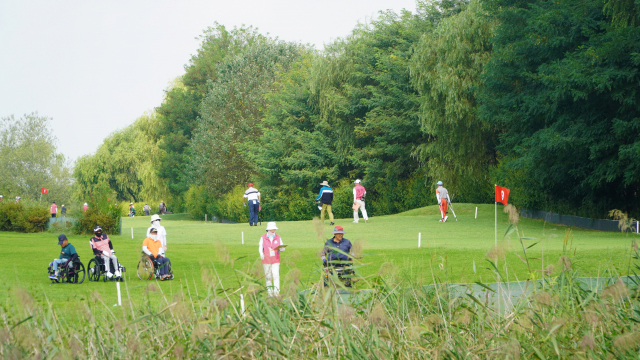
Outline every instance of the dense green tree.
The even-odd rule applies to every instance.
[[[185,151],[192,137],[193,131],[196,127],[201,105],[207,91],[207,81],[216,81],[219,71],[218,67],[224,58],[236,54],[249,44],[263,37],[254,28],[248,27],[235,28],[229,31],[219,23],[208,29],[200,36],[201,46],[185,67],[185,74],[178,78],[166,92],[164,101],[156,110],[159,115],[159,124],[157,130],[160,139],[158,145],[162,151],[158,167],[158,175],[166,181],[169,189],[177,201],[186,192],[189,185],[185,175],[186,165],[190,162]]]
[[[601,217],[614,207],[640,216],[640,136],[640,94],[638,85],[640,81],[640,27],[613,23],[611,17],[603,15],[603,2],[594,0],[538,1],[497,0],[489,3],[491,10],[496,12],[501,24],[496,31],[493,56],[485,68],[481,113],[483,118],[501,129],[499,150],[502,156],[497,178],[501,183],[512,187],[513,200],[523,206],[572,213],[579,213]]]
[[[219,70],[216,81],[209,81],[209,90],[202,104],[201,115],[190,145],[189,168],[192,182],[206,186],[210,192],[220,195],[232,189],[235,185],[247,182],[255,172],[253,164],[237,151],[237,144],[254,141],[261,135],[259,123],[263,116],[266,105],[265,95],[272,91],[274,83],[278,80],[280,73],[288,71],[292,62],[298,59],[303,49],[300,45],[267,38],[263,38],[248,45],[237,55],[227,57],[222,63],[218,64]]]
[[[77,200],[82,202],[86,201],[100,188],[100,194],[104,193],[103,184],[107,184],[110,189],[115,192],[116,200],[125,201],[135,201],[166,198],[168,194],[165,180],[157,176],[156,168],[160,158],[160,152],[154,135],[159,122],[157,117],[153,112],[140,117],[130,126],[122,130],[115,132],[105,139],[94,155],[87,155],[78,159],[74,171],[75,182],[74,196]]]
[[[41,196],[41,188],[49,188],[49,194],[45,195],[46,201],[57,201],[61,203],[70,202],[72,180],[71,173],[71,167],[64,155],[57,152],[56,143],[57,141],[50,126],[50,118],[39,116],[36,112],[17,119],[13,116],[0,119],[0,175],[0,194],[4,196],[4,201],[9,201],[18,196],[25,200],[39,200]]]
[[[430,176],[443,181],[453,194],[459,195],[459,201],[480,202],[489,201],[492,188],[489,170],[496,162],[494,129],[489,124],[480,120],[477,113],[479,105],[477,97],[478,89],[483,85],[480,77],[492,51],[491,37],[496,21],[483,10],[479,0],[473,0],[459,13],[443,20],[433,32],[425,34],[415,48],[415,52],[411,60],[412,81],[422,94],[420,112],[422,130],[431,137],[431,141],[420,144],[418,151],[420,158],[427,162]]]

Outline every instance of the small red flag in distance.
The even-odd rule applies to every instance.
[[[510,189],[498,186],[495,186],[495,202],[499,202],[505,205],[509,204],[508,203],[508,199],[510,191]]]
[[[41,188],[41,193],[44,194],[48,194],[49,189],[43,188]]]

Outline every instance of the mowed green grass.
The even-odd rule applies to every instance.
[[[485,256],[494,246],[494,205],[478,205],[478,218],[474,220],[475,204],[454,204],[458,222],[451,215],[448,222],[440,224],[438,206],[430,206],[391,216],[372,217],[369,223],[352,224],[352,219],[337,219],[336,224],[344,227],[352,243],[361,242],[364,246],[362,265],[358,270],[362,276],[376,275],[384,268],[384,274],[398,281],[408,281],[422,284],[437,281],[459,282],[496,281]],[[166,299],[180,293],[198,297],[206,288],[202,268],[215,269],[225,287],[232,293],[243,285],[242,278],[238,271],[249,273],[259,268],[258,242],[266,227],[266,221],[256,228],[244,224],[222,224],[191,220],[185,215],[166,215],[162,222],[168,233],[168,256],[174,265],[175,280],[156,283]],[[518,256],[523,257],[522,247],[515,232],[505,240],[503,236],[508,226],[508,216],[498,206],[498,245],[507,252],[498,265],[510,281],[539,277],[542,269],[552,264],[559,269],[558,260],[562,253],[565,236],[570,230],[570,254],[574,268],[583,276],[600,276],[627,273],[630,265],[631,243],[638,235],[573,229],[541,221],[521,218],[518,227],[523,236],[536,239],[526,240],[526,246],[540,242],[527,251],[530,260],[531,272]],[[57,233],[26,234],[2,232],[0,237],[0,297],[5,298],[13,287],[20,286],[28,290],[38,301],[51,303],[57,309],[72,309],[96,292],[108,304],[116,304],[116,284],[85,281],[82,285],[53,284],[47,279],[46,268],[51,260],[58,257]],[[289,247],[282,253],[281,286],[288,280],[286,275],[294,268],[298,269],[303,288],[320,280],[320,262],[318,254],[332,229],[327,220],[323,229],[318,226],[318,221],[278,222],[278,233]],[[124,218],[122,235],[110,235],[120,262],[127,268],[123,297],[137,303],[145,301],[150,282],[138,280],[135,269],[141,254],[141,245],[149,225],[149,217]],[[88,236],[69,236],[70,241],[76,248],[85,266],[92,257]],[[366,287],[365,282],[358,282],[357,289]],[[418,248],[419,232],[422,246]]]

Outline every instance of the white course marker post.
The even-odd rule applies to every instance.
[[[116,282],[117,292],[118,306],[121,306],[121,297],[120,282],[118,281]]]
[[[495,246],[497,246],[497,202],[494,202],[495,206]],[[496,187],[497,187],[497,184],[493,185]],[[494,189],[494,194],[495,192],[495,187]]]
[[[422,247],[421,246],[421,233],[419,233],[418,242],[418,248]]]
[[[133,226],[131,229],[131,238],[134,239],[133,230]]]
[[[245,233],[241,232],[242,245],[244,245],[244,234]]]
[[[475,219],[477,219],[477,212],[478,208],[476,206],[475,213]]]
[[[640,221],[637,221],[636,224],[637,233],[640,233]]]
[[[207,214],[205,214],[205,222],[207,222]]]
[[[245,315],[245,305],[243,297],[243,294],[240,294],[240,299],[241,313],[244,318]]]

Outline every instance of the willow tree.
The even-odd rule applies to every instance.
[[[156,200],[164,198],[168,195],[166,182],[157,175],[160,157],[160,151],[157,145],[157,138],[155,134],[159,121],[155,113],[149,113],[140,117],[130,126],[122,130],[114,132],[106,138],[95,154],[83,156],[77,161],[74,171],[75,182],[74,197],[79,201],[85,201],[98,188],[105,184],[115,193],[118,200],[125,201],[140,201],[152,199]]]
[[[482,84],[483,67],[491,57],[492,47],[490,39],[497,23],[483,11],[479,0],[473,0],[459,13],[443,20],[433,33],[425,34],[415,49],[411,62],[412,82],[420,91],[420,115],[422,131],[431,136],[431,141],[420,145],[416,152],[420,158],[427,162],[429,171],[432,177],[444,181],[453,193],[460,196],[460,200],[475,202],[486,200],[490,191],[490,170],[496,161],[494,145],[495,137],[493,128],[479,119],[477,93]]]

